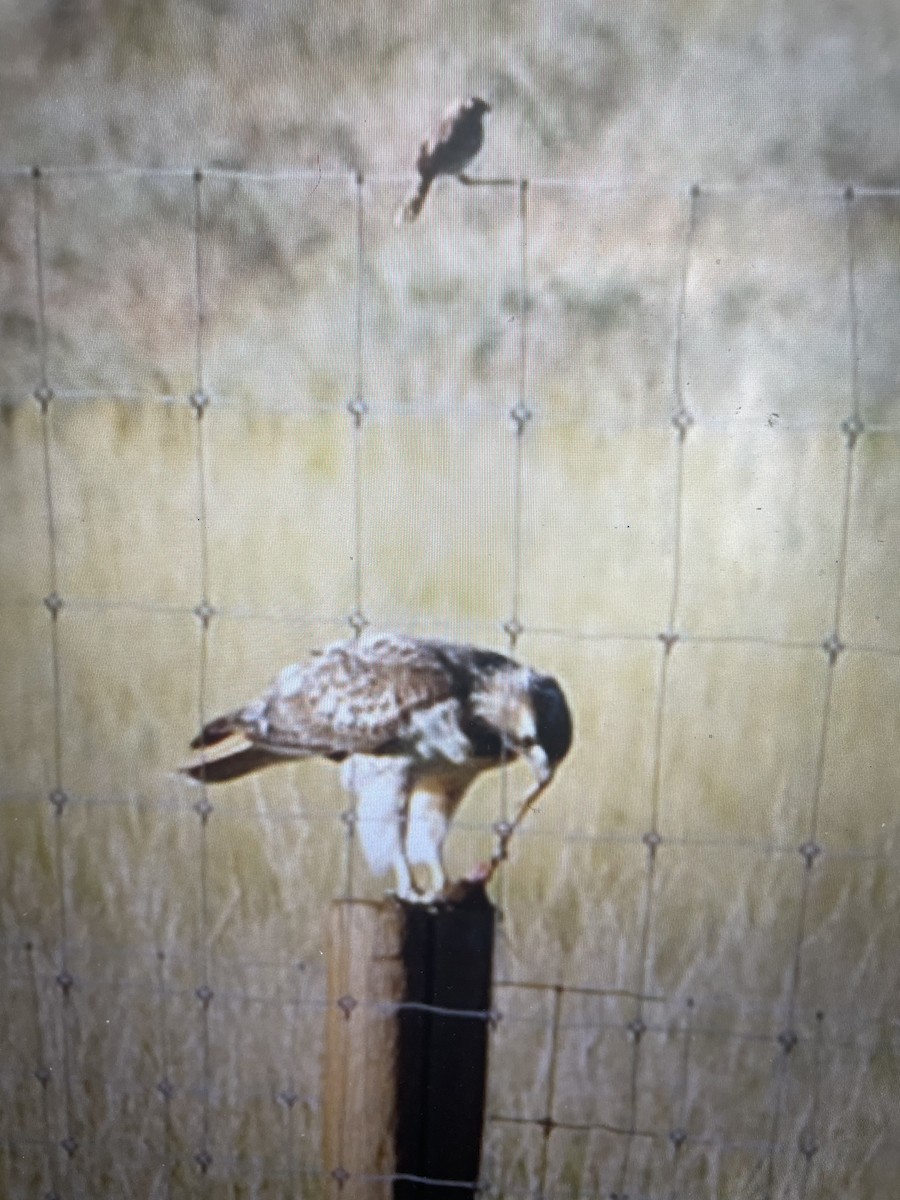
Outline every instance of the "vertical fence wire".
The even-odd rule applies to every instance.
[[[360,459],[363,422],[368,412],[366,394],[364,350],[364,319],[366,256],[365,233],[365,180],[362,172],[356,172],[354,193],[355,219],[356,275],[355,279],[353,357],[354,365],[353,396],[348,406],[351,422],[353,589],[354,608],[348,620],[358,638],[368,623],[363,610],[363,579],[362,560],[363,528],[361,464]]]
[[[638,957],[635,1011],[629,1027],[632,1043],[628,1105],[628,1132],[625,1138],[616,1191],[620,1195],[626,1194],[632,1149],[636,1132],[640,1067],[644,1034],[646,1030],[643,998],[647,983],[649,940],[653,914],[658,849],[662,840],[658,829],[663,746],[670,659],[678,638],[676,630],[681,575],[684,444],[687,432],[694,421],[684,403],[682,368],[683,343],[687,289],[696,229],[699,189],[695,186],[690,189],[673,330],[672,373],[672,424],[675,435],[674,449],[675,461],[672,537],[672,574],[667,612],[667,627],[660,635],[661,649],[653,737],[649,827],[643,838],[647,853]]]
[[[48,1064],[50,1060],[41,1022],[41,1000],[37,968],[34,957],[34,943],[28,938],[24,945],[28,966],[29,997],[33,1014],[35,1043],[37,1053],[34,1068],[34,1077],[40,1089],[41,1128],[47,1145],[53,1145],[53,1132],[50,1114],[50,1102],[48,1090],[52,1077],[52,1071]],[[59,1195],[59,1172],[55,1155],[48,1153],[45,1179],[49,1180],[49,1194]],[[14,1133],[9,1136],[10,1149],[15,1140]]]
[[[46,304],[42,216],[43,199],[41,170],[35,167],[32,173],[34,262],[37,312],[39,385],[35,392],[41,415],[42,453],[49,556],[50,592],[43,602],[50,616],[50,641],[53,713],[53,788],[49,797],[54,813],[54,848],[56,887],[59,918],[59,940],[55,981],[61,998],[60,1019],[62,1051],[64,1134],[59,1144],[66,1154],[66,1183],[72,1187],[75,1157],[79,1145],[73,1125],[74,1119],[72,1056],[72,991],[75,981],[70,969],[68,903],[65,879],[66,844],[64,814],[68,801],[63,779],[62,732],[62,705],[60,663],[59,616],[64,604],[59,592],[58,549],[58,525],[56,517],[51,447],[52,437],[51,412],[54,396],[48,377],[49,342]]]
[[[509,414],[514,436],[511,543],[510,548],[510,603],[509,614],[503,625],[509,651],[514,654],[523,629],[520,618],[522,557],[523,491],[525,457],[525,434],[532,417],[528,394],[528,370],[530,295],[528,230],[528,180],[519,181],[517,192],[519,316],[516,386],[516,400]],[[509,768],[504,745],[504,759],[501,766],[500,817],[500,835],[507,828],[511,818]],[[499,882],[498,893],[501,912],[506,909],[508,902],[508,884],[505,871]]]
[[[679,1073],[674,1102],[675,1121],[668,1134],[672,1157],[670,1177],[671,1190],[670,1194],[671,1200],[677,1197],[683,1161],[682,1151],[687,1139],[690,1094],[689,1087],[693,1030],[694,1001],[692,997],[688,997],[685,1003],[685,1015],[682,1030],[682,1049],[679,1065]]]
[[[799,1193],[799,1200],[805,1200],[809,1183],[813,1160],[818,1150],[818,1133],[820,1120],[821,1082],[823,1047],[823,1035],[824,1013],[821,1009],[815,1013],[816,1026],[815,1030],[812,1092],[809,1117],[801,1134],[799,1148],[803,1161],[798,1189]]]
[[[554,1117],[555,1106],[561,1019],[564,989],[558,985],[553,988],[552,996],[551,1033],[550,1056],[546,1092],[545,1115],[539,1123],[541,1130],[541,1148],[538,1172],[539,1184],[539,1196],[543,1198],[546,1194],[549,1162],[550,1140],[556,1124]]]
[[[771,1200],[776,1183],[775,1158],[782,1120],[792,1050],[798,1041],[795,1029],[797,1001],[801,988],[804,944],[807,931],[808,911],[814,871],[823,852],[817,840],[821,799],[824,782],[837,664],[846,647],[841,639],[841,624],[846,576],[854,479],[858,442],[863,429],[860,413],[858,374],[858,313],[854,240],[854,192],[849,188],[844,195],[844,219],[848,329],[848,393],[851,412],[841,425],[846,447],[844,477],[841,500],[837,567],[831,627],[821,645],[827,659],[824,693],[806,840],[799,848],[804,864],[789,977],[785,1027],[778,1039],[782,1051],[775,1068],[775,1096],[772,1114],[766,1170],[765,1200]]]
[[[284,1066],[286,1078],[284,1087],[278,1092],[277,1099],[284,1109],[284,1156],[288,1182],[288,1195],[293,1196],[297,1188],[298,1165],[297,1156],[297,1125],[296,1106],[300,1098],[296,1090],[295,1069],[296,1056],[299,1052],[297,1032],[298,1018],[301,1007],[298,995],[298,1003],[292,1006],[288,1041],[289,1053],[287,1062]],[[302,975],[305,964],[301,963],[296,966],[298,976]]]
[[[528,181],[522,178],[517,186],[518,268],[518,334],[515,400],[508,413],[514,439],[513,462],[511,529],[509,548],[510,578],[509,612],[502,626],[509,652],[514,655],[523,629],[521,618],[522,541],[525,441],[525,434],[532,417],[528,394],[530,290],[528,228]],[[500,818],[494,829],[501,845],[511,820],[509,764],[506,745],[501,750],[500,785]],[[507,908],[508,890],[506,875],[503,871],[498,884],[498,899],[501,912]]]
[[[366,396],[364,323],[366,256],[365,176],[359,169],[353,175],[355,268],[353,318],[353,374],[352,395],[346,406],[350,421],[351,512],[352,576],[353,608],[347,619],[355,638],[360,638],[369,623],[364,610],[362,553],[363,549],[362,455],[363,425],[370,411]],[[342,814],[344,829],[344,897],[349,900],[354,894],[354,869],[357,813],[354,799]]]
[[[515,449],[513,475],[513,504],[512,521],[509,614],[504,626],[510,651],[514,653],[522,628],[520,617],[521,593],[524,448],[524,434],[532,416],[528,396],[528,370],[530,295],[528,233],[528,183],[523,179],[518,188],[519,261],[519,334],[516,393],[516,401],[510,413],[515,436]]]
[[[210,623],[215,614],[209,598],[208,509],[206,454],[206,416],[209,406],[209,396],[205,389],[203,253],[203,174],[198,168],[192,176],[195,327],[195,388],[189,400],[196,417],[195,462],[200,547],[199,578],[200,601],[194,611],[199,623],[199,650],[197,700],[198,724],[201,729],[206,722]],[[213,1161],[210,1148],[212,1065],[211,1059],[210,1006],[214,998],[211,975],[209,891],[209,856],[208,825],[214,808],[208,797],[206,781],[201,781],[202,795],[194,808],[198,816],[198,859],[201,952],[200,963],[202,977],[194,992],[200,1008],[202,1106],[199,1144],[194,1159],[206,1186],[207,1173]]]
[[[172,1192],[174,1132],[171,1105],[174,1095],[174,1087],[170,1077],[170,1039],[166,971],[166,953],[161,947],[156,953],[157,1014],[160,1076],[156,1084],[156,1092],[163,1105],[163,1123],[162,1158],[165,1165],[163,1178],[164,1200],[171,1200]]]

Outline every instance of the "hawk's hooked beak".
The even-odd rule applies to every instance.
[[[550,765],[546,751],[538,743],[528,747],[524,752],[534,772],[536,783],[543,788],[552,779],[553,771]]]

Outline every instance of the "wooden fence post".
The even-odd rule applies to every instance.
[[[344,901],[333,904],[330,922],[324,1094],[324,1159],[328,1200],[472,1200],[479,1172],[485,1096],[495,911],[481,886],[474,886],[452,903],[424,906],[388,901],[381,903]],[[401,1176],[398,1179],[364,1179],[358,1176]]]
[[[395,1163],[397,1021],[392,1006],[403,1000],[404,980],[402,957],[403,909],[395,902],[338,901],[332,905],[329,927],[328,962],[328,1004],[324,1074],[324,1160],[327,1200],[391,1200],[393,1184],[354,1179],[353,1175],[393,1175]]]

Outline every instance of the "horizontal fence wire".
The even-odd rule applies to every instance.
[[[503,189],[518,188],[523,181],[531,188],[544,188],[573,193],[584,192],[617,195],[680,195],[695,185],[711,195],[774,195],[799,199],[841,199],[850,191],[859,198],[900,198],[900,183],[879,185],[852,183],[803,183],[689,178],[684,180],[624,179],[613,181],[601,176],[570,177],[526,174],[497,177],[468,176],[474,186]],[[265,169],[231,168],[212,165],[191,165],[160,167],[114,163],[78,164],[0,164],[0,179],[28,179],[37,174],[49,178],[115,179],[120,178],[193,180],[199,171],[206,178],[250,182],[344,182],[359,175],[358,167],[320,169],[315,166]],[[419,178],[410,172],[371,171],[366,173],[366,183],[372,186],[407,187]]]
[[[841,421],[813,416],[779,416],[774,424],[771,415],[741,417],[736,415],[722,416],[692,412],[692,429],[720,434],[760,433],[777,429],[778,434],[814,435],[831,434],[836,438],[847,438]],[[391,420],[452,419],[456,424],[483,427],[507,422],[508,413],[487,407],[461,410],[448,401],[428,401],[426,407],[417,409],[415,400],[401,401],[389,396],[369,398],[366,405],[366,417],[376,425]],[[538,429],[583,429],[611,437],[637,432],[660,432],[670,428],[671,420],[664,415],[631,419],[624,413],[606,414],[596,411],[569,413],[538,409],[528,415]],[[257,398],[249,405],[246,400],[218,393],[213,389],[206,394],[206,406],[216,411],[304,417],[331,416],[340,411],[340,405],[313,399],[305,395],[295,398]],[[52,400],[64,408],[88,407],[93,404],[115,404],[126,406],[156,405],[170,410],[191,404],[188,396],[149,389],[126,392],[113,388],[52,390]],[[862,433],[887,437],[900,437],[900,422],[867,417]],[[7,408],[24,407],[36,398],[32,395],[13,391],[3,400]]]
[[[239,1004],[277,1010],[294,1009],[322,1016],[336,1008],[349,1020],[346,1005],[351,1000],[350,1012],[392,1017],[403,1011],[428,1012],[454,1019],[485,1021],[494,1031],[512,1026],[568,1031],[621,1032],[634,1040],[634,1022],[623,1018],[564,1019],[558,1015],[550,1018],[510,1011],[502,999],[503,992],[527,992],[610,1001],[633,1000],[672,1012],[665,1020],[648,1015],[641,1023],[641,1032],[667,1037],[678,1036],[684,996],[640,995],[626,989],[563,983],[493,980],[496,1003],[487,1010],[459,1010],[422,1002],[387,1002],[341,997],[341,1002],[328,1003],[322,981],[304,987],[304,996],[284,986],[267,995],[218,981],[215,987],[170,983],[152,985],[146,980],[92,978],[90,971],[77,969],[68,985],[73,1001],[129,993],[190,1000],[205,1010],[221,1004]],[[706,992],[686,998],[692,1013],[691,1037],[779,1045],[785,1031],[782,1024],[761,1028],[762,1017],[771,1022],[771,1007],[752,995],[742,997],[740,1009],[746,1028],[733,1028],[715,1022],[721,1006],[734,997]],[[791,1045],[819,1043],[835,1050],[874,1046],[886,1034],[900,1036],[900,1015],[868,1015],[857,1007],[829,1012],[824,1030],[816,1019],[812,1033],[798,1027]],[[225,960],[212,973],[225,981],[233,971],[297,973],[294,964]],[[111,948],[101,946],[91,948],[105,963],[123,959],[133,966],[139,954],[137,946],[129,953],[117,945]],[[30,976],[12,962],[7,969],[6,986],[27,988]],[[60,987],[58,976],[49,968],[33,972],[39,983],[49,987]],[[82,948],[72,946],[73,957],[78,958]],[[151,954],[143,955],[149,966]]]
[[[658,849],[708,850],[713,849],[740,851],[761,856],[808,857],[809,843],[796,844],[745,837],[658,834],[654,840]],[[524,827],[516,830],[516,841],[556,842],[561,845],[582,844],[628,848],[647,848],[647,834],[625,832],[570,829],[562,833],[544,828]],[[82,795],[66,792],[65,804],[90,809],[119,809],[152,810],[171,816],[193,820],[196,814],[182,799],[161,800],[153,797]],[[288,812],[257,808],[251,821],[264,825],[290,825],[331,826],[345,835],[346,813],[317,813],[294,808]],[[840,862],[879,862],[896,863],[896,854],[892,844],[881,846],[828,846],[818,844],[813,857]],[[46,793],[14,791],[0,793],[0,806],[39,805],[47,800]],[[454,830],[462,833],[499,836],[498,822],[479,822],[461,818],[453,822]],[[222,820],[248,822],[246,814],[221,811]]]
[[[43,599],[0,599],[0,610],[40,610],[52,602],[68,614],[129,613],[189,618],[197,618],[197,605],[147,602],[125,598],[115,599],[69,596],[65,598],[54,593]],[[292,626],[314,630],[319,634],[316,649],[328,638],[321,632],[331,630],[334,640],[343,640],[348,619],[346,615],[313,615],[216,604],[208,619]],[[690,647],[729,646],[803,652],[828,650],[827,639],[781,638],[745,633],[699,634],[678,630],[678,645]],[[536,637],[577,644],[634,644],[657,645],[664,635],[658,632],[635,633],[572,630],[522,623],[516,638]],[[453,623],[452,618],[436,617],[411,620],[406,616],[394,618],[386,616],[378,621],[384,628],[426,632],[444,630]],[[840,653],[867,655],[888,659],[900,657],[900,647],[850,639],[840,644]],[[475,621],[467,620],[464,627],[472,633],[479,632],[486,637],[499,637],[503,624],[487,620]]]
[[[30,1077],[7,1065],[0,1068],[0,1089],[39,1088],[43,1106],[41,1137],[4,1129],[8,1155],[25,1146],[46,1156],[48,1199],[91,1193],[82,1184],[96,1150],[78,1105],[79,1015],[104,995],[147,994],[158,1003],[154,1044],[161,1077],[145,1082],[104,1077],[107,1099],[162,1105],[166,1115],[162,1142],[143,1146],[143,1162],[167,1170],[166,1198],[181,1194],[172,1174],[176,1162],[204,1179],[262,1175],[293,1190],[299,1182],[404,1182],[469,1189],[475,1194],[549,1199],[550,1140],[558,1132],[608,1135],[623,1149],[609,1169],[605,1193],[635,1200],[670,1200],[680,1195],[683,1145],[756,1157],[744,1194],[775,1199],[781,1169],[802,1166],[801,1200],[823,1139],[822,1092],[824,1061],[836,1051],[869,1053],[900,1038],[900,1011],[865,1012],[865,1002],[815,1008],[799,1002],[811,878],[825,860],[896,864],[891,846],[829,846],[817,813],[831,720],[834,665],[848,655],[900,658],[900,648],[844,637],[842,614],[858,443],[869,434],[900,436],[900,423],[863,420],[859,381],[859,322],[853,222],[857,200],[900,199],[900,186],[785,185],[512,177],[474,179],[475,185],[509,192],[520,226],[518,371],[509,413],[457,411],[439,404],[421,411],[378,393],[367,371],[366,206],[374,190],[406,187],[410,174],[313,169],[149,168],[100,164],[85,167],[0,165],[0,180],[30,180],[34,205],[34,262],[38,366],[32,395],[12,396],[12,404],[37,402],[41,415],[50,590],[44,599],[4,601],[1,608],[48,610],[53,684],[54,774],[51,794],[0,789],[0,805],[51,802],[54,819],[54,862],[59,934],[46,946],[26,924],[0,939],[8,994],[25,998],[35,1015],[38,1059]],[[525,828],[516,836],[527,840],[628,847],[647,855],[640,980],[634,989],[590,987],[573,981],[494,978],[492,1008],[462,1012],[426,1004],[353,1001],[351,1020],[358,1010],[389,1018],[408,1009],[487,1023],[492,1038],[543,1030],[551,1046],[543,1109],[528,1115],[489,1111],[487,1127],[525,1126],[542,1140],[537,1180],[527,1189],[490,1176],[466,1183],[406,1175],[327,1174],[313,1162],[317,1152],[298,1144],[294,1110],[308,1123],[318,1111],[321,1097],[296,1085],[289,1062],[270,1089],[223,1086],[217,1079],[214,1015],[223,1004],[274,1009],[322,1022],[329,1011],[321,963],[229,958],[216,953],[209,889],[209,822],[227,819],[205,793],[180,784],[165,801],[132,795],[84,795],[69,786],[62,720],[60,621],[120,612],[198,620],[197,707],[201,725],[207,709],[209,629],[214,621],[247,621],[359,636],[369,624],[366,528],[359,457],[360,439],[368,423],[407,415],[509,423],[516,440],[515,474],[509,479],[514,535],[506,552],[511,582],[509,612],[502,622],[465,621],[466,628],[514,647],[525,637],[655,646],[661,657],[656,739],[664,737],[666,665],[672,654],[718,645],[821,654],[829,667],[806,838],[800,846],[752,837],[674,836],[659,831],[656,789],[647,832]],[[770,431],[775,435],[831,434],[846,445],[838,574],[830,628],[818,640],[755,636],[738,630],[711,636],[683,629],[678,618],[680,494],[675,497],[674,576],[666,629],[638,632],[582,630],[527,623],[520,615],[521,517],[528,486],[522,471],[522,447],[542,425],[570,425],[618,434],[629,429],[670,428],[676,455],[697,431]],[[353,531],[352,612],[319,614],[212,603],[209,582],[206,430],[219,411],[247,406],[217,393],[205,380],[204,188],[217,180],[254,184],[351,184],[354,200],[356,279],[353,312],[341,314],[353,363],[353,393],[346,398],[347,452],[353,479],[350,520]],[[721,418],[686,410],[680,387],[680,341],[694,207],[699,196],[843,201],[847,225],[848,405],[843,421],[793,417]],[[675,376],[673,412],[630,423],[622,414],[555,415],[529,403],[527,377],[530,293],[527,195],[534,189],[597,196],[678,198],[689,206],[688,241],[672,349]],[[152,390],[54,389],[49,374],[42,217],[46,187],[58,179],[184,180],[193,193],[194,387],[189,397]],[[58,559],[63,527],[57,515],[50,418],[54,407],[98,403],[190,405],[196,417],[194,453],[200,535],[196,605],[160,603],[141,598],[64,594]],[[788,993],[777,1002],[749,991],[738,1001],[740,1028],[723,1022],[721,1008],[735,1009],[736,996],[707,989],[693,996],[655,994],[647,978],[655,863],[671,849],[790,856],[797,865],[799,891]],[[198,943],[189,947],[110,943],[73,937],[69,817],[80,807],[151,806],[168,819],[175,813],[197,821],[196,866]],[[688,1095],[695,1049],[702,1040],[770,1047],[774,1096],[766,1137],[740,1139],[691,1128]],[[560,1038],[571,1031],[617,1035],[630,1049],[632,1067],[627,1122],[570,1121],[559,1113]],[[279,1106],[288,1117],[282,1158],[224,1153],[215,1128],[223,1110],[263,1101]],[[651,1038],[674,1039],[681,1047],[681,1070],[670,1104],[670,1128],[648,1128],[639,1124],[639,1064],[652,1053]],[[257,806],[251,821],[275,825],[296,820],[331,829],[346,842],[342,894],[352,897],[355,820],[345,812],[316,811],[302,801],[288,813]],[[797,1046],[813,1053],[813,1105],[800,1144],[786,1139],[791,1071]],[[202,1028],[200,1057],[191,1075],[174,1063],[175,1002],[192,1004]],[[641,1191],[632,1146],[645,1141],[664,1146],[672,1161],[663,1190]],[[570,997],[620,1002],[631,1007],[623,1018],[572,1016]],[[336,407],[299,397],[259,403],[259,411],[331,414]],[[47,1038],[37,1014],[45,992],[56,996],[59,1037]],[[550,1016],[509,1007],[513,992],[549,997]],[[239,988],[228,975],[278,973],[270,991]],[[199,1123],[183,1129],[172,1105],[183,1096],[201,1111]],[[397,626],[422,631],[447,627],[451,619],[405,617]],[[462,833],[493,837],[498,825],[461,819],[453,824]],[[900,1155],[897,1139],[883,1137],[876,1150],[888,1161]],[[553,1198],[583,1196],[577,1187],[556,1184]],[[195,1149],[186,1158],[178,1146],[192,1137]],[[100,961],[119,974],[94,974]],[[63,1100],[51,1117],[50,1095]]]
[[[579,429],[612,438],[635,432],[664,432],[670,424],[666,418],[629,420],[624,417],[606,417],[598,413],[580,415],[548,414],[539,410],[530,419],[537,429]],[[477,427],[496,426],[507,419],[496,412],[457,412],[448,404],[436,405],[425,413],[405,403],[371,401],[366,418],[375,426],[388,421],[421,420],[423,416],[433,419],[451,419],[456,424]],[[238,398],[209,396],[208,405],[212,410],[248,412],[269,416],[308,417],[333,416],[339,407],[305,399],[295,401],[262,399],[249,406]],[[150,392],[126,396],[108,391],[93,391],[73,399],[53,393],[53,400],[62,407],[95,403],[113,403],[135,407],[156,404],[167,408],[182,407],[187,403],[185,398]],[[765,418],[705,417],[694,418],[693,427],[699,432],[732,435],[760,433],[773,428]],[[779,434],[812,435],[832,434],[837,440],[844,436],[837,422],[812,417],[787,417],[779,422]],[[900,423],[866,419],[864,435],[891,438],[900,438]],[[13,394],[3,405],[8,409],[22,408],[34,402],[32,396]],[[106,597],[85,597],[86,602],[115,603],[114,599]]]
[[[221,1155],[214,1161],[205,1165],[206,1172],[215,1164],[218,1176],[252,1184],[254,1177],[261,1176],[268,1180],[289,1182],[296,1178],[317,1182],[334,1181],[343,1187],[352,1182],[389,1183],[400,1181],[470,1189],[477,1194],[534,1200],[537,1194],[533,1188],[511,1185],[488,1179],[466,1182],[442,1180],[407,1174],[380,1174],[340,1170],[328,1172],[314,1166],[286,1167],[282,1160],[252,1155]],[[729,1139],[687,1135],[674,1147],[676,1154],[686,1144],[726,1153],[732,1152],[769,1153],[770,1143],[756,1139]],[[52,1154],[60,1148],[56,1143],[40,1138],[23,1136],[8,1140],[7,1147],[13,1154],[19,1149],[33,1149]],[[577,1186],[563,1184],[553,1191],[553,1200],[586,1200],[589,1195]],[[598,1125],[560,1125],[559,1129],[578,1132],[618,1133],[617,1128]],[[648,1192],[637,1190],[629,1193],[628,1200],[671,1200],[671,1191]],[[672,1136],[668,1132],[648,1130],[635,1135],[647,1140],[668,1143],[672,1148]],[[150,1165],[164,1168],[172,1165],[168,1158],[151,1155],[146,1158]],[[890,1146],[885,1155],[890,1161],[900,1161],[900,1146]],[[497,1124],[518,1124],[516,1118],[488,1117],[487,1122]],[[777,1153],[788,1154],[791,1147],[776,1147]]]

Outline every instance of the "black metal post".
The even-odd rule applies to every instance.
[[[460,1181],[459,1188],[400,1179],[394,1182],[394,1200],[472,1200],[479,1174],[487,1073],[488,1013],[490,1006],[495,910],[481,886],[470,888],[460,901],[428,907],[405,905],[403,956],[406,980],[405,1003],[399,1014],[396,1149],[396,1173],[429,1180]]]

